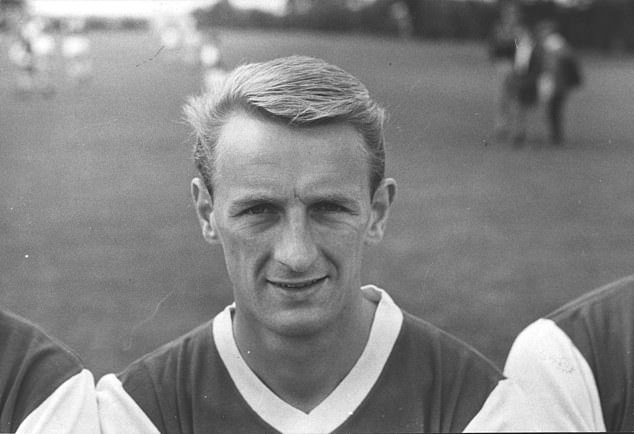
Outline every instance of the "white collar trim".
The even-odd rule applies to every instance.
[[[397,339],[403,322],[402,312],[385,291],[372,285],[361,287],[364,297],[378,303],[368,341],[365,348],[353,368],[334,390],[316,407],[307,414],[283,401],[262,382],[249,367],[240,354],[233,335],[231,313],[235,305],[230,305],[217,315],[213,322],[213,335],[218,352],[238,390],[249,405],[264,421],[282,433],[330,432],[345,422],[363,401],[370,391],[379,377]]]

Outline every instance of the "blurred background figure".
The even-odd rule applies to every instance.
[[[180,13],[171,15],[164,15],[157,18],[155,24],[161,40],[161,44],[164,49],[175,54],[178,59],[190,64],[195,64],[198,62],[199,52],[202,41],[202,37],[197,27],[196,21],[192,15],[188,13]]]
[[[16,39],[9,48],[9,58],[16,68],[16,87],[19,94],[40,93],[46,96],[51,96],[54,92],[52,77],[56,48],[55,39],[48,32],[46,20],[36,17],[32,17],[25,20],[23,24],[19,26]]]
[[[489,39],[489,55],[494,64],[498,81],[500,85],[496,103],[496,110],[494,130],[497,137],[504,140],[510,137],[514,142],[519,143],[524,142],[525,136],[526,108],[535,103],[536,95],[533,63],[531,63],[534,45],[532,34],[523,22],[520,7],[516,2],[507,1],[500,3],[498,20]]]
[[[91,78],[93,71],[91,49],[91,43],[89,39],[85,34],[85,20],[80,18],[70,18],[61,23],[64,36],[62,40],[61,49],[64,62],[65,73],[72,81],[83,82]]]
[[[409,38],[413,35],[414,29],[412,20],[413,20],[410,9],[405,1],[396,1],[390,5],[389,12],[391,19],[395,22],[398,36],[404,38]]]
[[[180,19],[182,32],[182,40],[183,60],[188,64],[194,65],[198,62],[203,38],[200,31],[198,29],[196,19],[190,14],[183,14]]]
[[[536,48],[536,41],[529,27],[521,26],[517,37],[515,53],[511,70],[504,83],[509,100],[508,108],[509,112],[509,134],[511,142],[516,146],[522,146],[526,140],[527,118],[527,112],[536,105],[538,100],[537,81],[539,73],[539,65]]]
[[[32,43],[24,29],[20,28],[15,39],[10,46],[8,53],[9,58],[11,62],[16,69],[16,86],[18,92],[30,92],[33,87],[34,75],[34,69],[35,67]]]
[[[181,42],[181,36],[178,28],[174,20],[170,17],[159,17],[156,21],[156,25],[160,38],[162,46],[167,50],[174,50],[178,48]]]
[[[564,139],[564,132],[563,123],[565,104],[570,91],[578,87],[583,83],[579,62],[571,47],[558,30],[556,23],[550,20],[545,20],[538,23],[536,27],[536,32],[538,43],[537,50],[540,72],[538,84],[540,101],[545,105],[546,119],[551,144],[561,144]]]
[[[203,80],[205,89],[210,90],[216,88],[222,84],[227,74],[227,68],[223,61],[222,56],[220,39],[217,33],[213,31],[206,35],[200,49],[200,63],[203,70]]]

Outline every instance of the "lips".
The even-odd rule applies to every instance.
[[[326,277],[322,277],[320,278],[312,279],[308,280],[296,281],[278,281],[268,280],[269,283],[275,286],[285,289],[294,290],[298,290],[308,288],[320,283],[326,279]]]

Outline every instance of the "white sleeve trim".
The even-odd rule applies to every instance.
[[[96,394],[102,434],[160,434],[160,432],[131,396],[127,394],[118,378],[113,374],[107,374],[98,381]]]
[[[519,386],[510,380],[506,379],[500,381],[488,397],[481,409],[465,428],[463,432],[532,432],[545,431],[545,415],[540,414],[539,408],[532,406],[526,395]]]
[[[84,369],[63,383],[33,411],[27,416],[17,429],[16,434],[37,434],[41,433],[52,434],[99,434],[99,423],[95,393],[94,380],[92,375],[89,371]]]
[[[540,319],[529,326],[520,333],[513,344],[506,363],[504,373],[520,385],[534,404],[540,407],[540,411],[548,416],[548,425],[543,428],[549,431],[606,431],[603,418],[599,394],[592,371],[586,360],[568,336],[550,319]]]

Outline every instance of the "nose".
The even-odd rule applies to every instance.
[[[292,211],[288,217],[282,229],[278,240],[275,246],[274,259],[285,266],[291,271],[297,273],[307,272],[317,259],[318,255],[318,251],[311,232],[305,213],[298,211]]]

